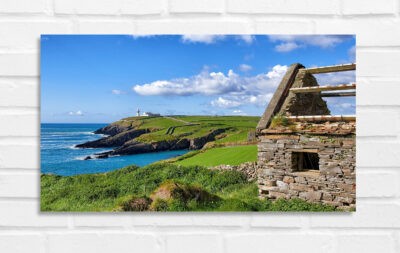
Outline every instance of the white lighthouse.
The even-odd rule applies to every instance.
[[[139,117],[140,115],[140,109],[138,107],[136,116]]]

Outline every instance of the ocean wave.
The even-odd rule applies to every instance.
[[[82,156],[78,156],[73,159],[76,160],[81,160],[81,161],[85,160],[85,158],[89,156],[91,159],[89,160],[97,160],[98,158],[93,155],[86,155]]]
[[[58,142],[50,143],[43,143],[42,141],[41,146],[41,148],[52,149],[50,148],[63,149],[70,149],[71,145],[67,143],[56,143]]]
[[[65,136],[82,135],[95,135],[95,133],[89,131],[79,132],[69,132],[65,131],[67,132],[42,132],[42,136],[51,136],[55,137],[60,136]]]

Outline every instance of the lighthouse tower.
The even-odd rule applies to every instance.
[[[136,116],[139,117],[140,115],[140,109],[138,107]]]

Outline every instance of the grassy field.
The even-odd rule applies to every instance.
[[[175,116],[171,117],[131,117],[123,119],[114,123],[123,126],[133,127],[137,129],[151,129],[153,132],[142,135],[136,140],[142,142],[148,142],[179,139],[184,137],[190,139],[205,136],[211,132],[218,129],[224,129],[225,133],[221,134],[218,138],[218,143],[245,142],[247,141],[247,137],[249,132],[254,130],[259,120],[259,117],[247,116]],[[169,128],[173,128],[172,133],[168,133]]]
[[[238,165],[245,162],[253,161],[257,160],[257,145],[247,145],[245,146],[233,146],[216,148],[208,149],[203,152],[200,152],[195,155],[185,159],[176,162],[176,164],[182,165],[186,166],[191,165],[214,166],[223,164],[228,165]]]
[[[160,129],[167,128],[173,126],[179,125],[183,125],[185,124],[168,118],[160,117],[128,117],[115,122],[112,124],[122,125],[120,126],[134,127],[140,129]]]
[[[247,142],[248,133],[254,130],[259,118],[255,117],[244,117],[228,116],[224,117],[210,116],[174,116],[177,120],[165,117],[134,117],[121,120],[115,123],[131,128],[141,129],[153,129],[151,133],[140,136],[137,140],[148,142],[158,141],[184,137],[193,138],[207,135],[210,131],[222,128],[226,130],[217,137],[215,141],[207,143],[203,149],[192,151],[182,156],[143,167],[130,166],[107,173],[70,176],[66,177],[54,175],[41,175],[41,211],[47,211],[105,212],[116,211],[334,211],[334,207],[318,204],[311,204],[299,199],[288,200],[280,199],[276,201],[258,199],[258,188],[256,182],[248,182],[244,174],[236,171],[225,171],[211,170],[206,167],[223,164],[236,165],[257,159],[257,146]]]
[[[143,167],[132,166],[102,174],[90,174],[65,177],[53,175],[41,175],[41,211],[75,211],[79,212],[86,211],[180,211],[334,211],[333,207],[317,204],[311,204],[301,200],[285,200],[281,199],[275,202],[259,199],[257,185],[252,182],[248,182],[243,174],[235,171],[217,171],[198,166],[183,166],[168,164],[156,164]],[[170,197],[166,198],[157,197],[156,193],[160,191],[164,193],[170,193]]]

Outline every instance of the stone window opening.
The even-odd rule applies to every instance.
[[[296,172],[319,172],[319,156],[317,152],[309,152],[305,151],[307,152],[292,152],[292,170]]]

